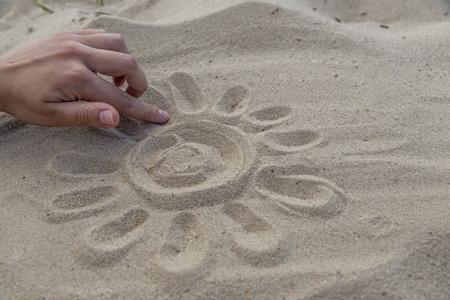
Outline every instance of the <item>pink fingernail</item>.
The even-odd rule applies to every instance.
[[[107,110],[104,110],[100,112],[99,116],[100,122],[104,125],[109,127],[114,126],[113,116],[112,115],[111,111]]]
[[[170,116],[169,115],[168,113],[163,110],[159,110],[160,121],[163,123],[167,122],[168,121]]]

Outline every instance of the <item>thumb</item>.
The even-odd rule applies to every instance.
[[[54,108],[55,110],[55,115],[57,119],[53,120],[57,123],[53,126],[81,126],[98,127],[111,128],[117,126],[119,122],[119,114],[115,108],[105,103],[99,102],[86,102],[79,101],[75,102],[69,102],[57,103]]]

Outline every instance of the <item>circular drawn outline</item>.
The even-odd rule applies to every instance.
[[[255,152],[253,146],[242,131],[237,128],[208,121],[193,121],[172,126],[164,130],[157,137],[150,137],[139,143],[128,155],[125,171],[130,182],[144,198],[148,200],[151,205],[157,208],[167,210],[179,210],[204,206],[211,206],[227,202],[239,196],[249,185],[250,178],[255,168]],[[160,139],[164,136],[174,136],[178,143],[201,142],[214,135],[215,141],[234,148],[232,158],[238,161],[224,161],[227,165],[223,176],[208,179],[204,182],[191,187],[167,188],[160,185],[154,181],[140,161],[146,146]],[[161,150],[162,152],[172,146],[167,147]]]

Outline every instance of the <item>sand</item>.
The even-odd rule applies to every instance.
[[[201,0],[180,1],[106,0],[103,8],[88,0],[43,1],[55,12],[50,14],[24,0],[0,1],[0,54],[5,54],[61,31],[98,27],[122,34],[149,79],[149,89],[140,99],[168,110],[173,116],[167,125],[152,125],[124,117],[117,129],[67,128],[45,128],[23,124],[7,114],[0,114],[0,299],[194,299],[448,299],[450,295],[450,117],[450,2],[446,0],[281,1]]]

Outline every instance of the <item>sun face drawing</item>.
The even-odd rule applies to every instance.
[[[154,248],[146,259],[161,271],[179,274],[189,274],[214,263],[214,239],[220,239],[225,229],[220,224],[234,229],[228,246],[235,259],[251,267],[264,268],[286,263],[289,259],[289,239],[271,221],[264,217],[266,209],[276,209],[271,213],[292,215],[301,218],[330,218],[342,212],[346,201],[343,191],[330,181],[313,175],[311,168],[304,164],[294,162],[290,165],[261,164],[261,157],[291,155],[320,144],[322,140],[320,134],[307,130],[280,131],[277,127],[292,117],[293,109],[286,106],[276,106],[249,112],[250,92],[245,86],[235,86],[228,89],[219,101],[207,101],[195,78],[184,72],[173,73],[167,82],[171,93],[167,97],[151,86],[147,94],[152,103],[170,112],[173,116],[170,124],[162,126],[144,125],[125,117],[117,129],[107,130],[133,146],[120,164],[110,164],[85,154],[72,151],[60,153],[47,164],[52,175],[81,181],[98,180],[98,186],[57,195],[48,201],[44,220],[50,223],[81,222],[102,215],[107,221],[81,233],[82,250],[77,254],[84,264],[102,267],[118,264],[131,251],[147,246],[152,239],[150,223],[154,220],[171,220],[157,226],[166,229],[160,242],[151,243]],[[136,202],[130,206],[121,208],[120,198],[126,193]],[[250,200],[271,205],[248,205]],[[215,221],[204,214],[213,214]]]

